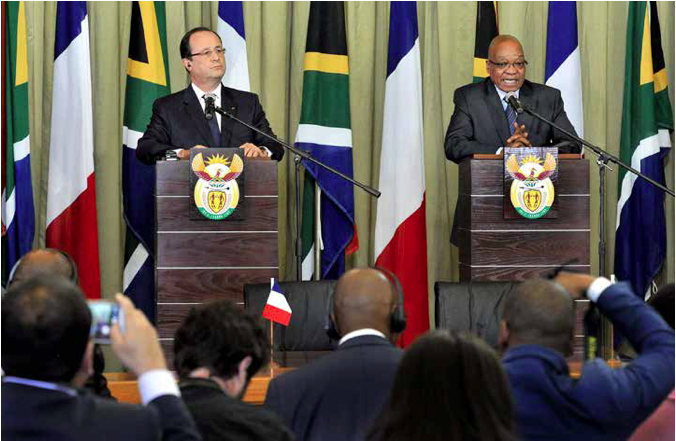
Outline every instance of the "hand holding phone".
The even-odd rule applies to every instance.
[[[90,330],[90,336],[95,343],[104,344],[110,344],[110,334],[113,324],[118,323],[120,329],[124,329],[124,314],[116,302],[104,300],[91,300],[87,302],[91,313],[92,319]]]

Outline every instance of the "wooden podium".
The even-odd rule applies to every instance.
[[[173,358],[173,337],[175,331],[191,308],[202,303],[225,298],[232,300],[243,308],[243,285],[250,283],[269,283],[270,277],[278,277],[278,227],[277,162],[266,159],[245,159],[246,177],[244,188],[245,201],[242,221],[230,220],[190,220],[189,206],[194,203],[189,190],[190,161],[164,161],[156,163],[156,174],[155,203],[156,211],[155,232],[156,322],[160,339],[171,369]]]
[[[578,260],[573,266],[582,272],[590,272],[590,225],[589,162],[576,154],[559,154],[560,173],[555,196],[558,200],[558,217],[534,219],[503,219],[503,160],[501,155],[475,155],[462,161],[459,166],[459,196],[456,210],[460,210],[458,220],[459,269],[460,281],[507,281],[522,280],[548,272],[574,258]]]

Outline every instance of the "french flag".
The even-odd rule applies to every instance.
[[[404,294],[404,307],[407,317],[407,327],[401,337],[400,344],[406,346],[418,335],[427,331],[429,327],[424,172],[422,87],[417,19],[415,2],[390,2],[390,13],[388,58],[379,185],[382,194],[378,201],[375,234],[375,247],[376,265],[392,271],[400,281]]]
[[[291,308],[286,298],[279,287],[277,281],[273,278],[271,278],[271,290],[265,306],[262,313],[263,317],[273,322],[286,326],[289,324],[292,312]]]
[[[218,19],[217,32],[221,39],[225,50],[226,73],[221,82],[227,87],[245,91],[250,91],[250,87],[246,46],[243,13],[243,6],[241,1],[219,1],[218,8]]]
[[[545,78],[545,84],[560,90],[565,106],[566,113],[578,136],[583,138],[583,113],[582,98],[580,52],[578,41],[578,30],[577,25],[576,2],[572,1],[550,1],[548,11]]]
[[[46,246],[60,249],[68,253],[78,266],[79,282],[88,298],[100,298],[99,262],[93,149],[93,128],[89,31],[85,1],[76,2],[58,1],[57,7],[51,129],[46,222]]]

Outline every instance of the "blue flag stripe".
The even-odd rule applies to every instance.
[[[86,15],[86,2],[82,1],[58,1],[57,5],[55,43],[55,52],[54,59],[57,59],[62,52],[66,50],[73,40],[81,33],[82,29],[81,25]]]
[[[387,74],[388,78],[394,71],[401,60],[413,47],[418,36],[416,6],[416,2],[407,1],[397,2],[390,2],[390,29],[397,29],[399,32],[390,32],[388,42],[388,59]]]
[[[578,45],[576,6],[576,2],[572,1],[549,1],[549,7],[547,33],[547,38],[545,76],[545,81],[549,79],[571,54]],[[557,38],[550,38],[555,35]]]
[[[245,39],[245,35],[243,13],[243,6],[241,1],[219,1],[218,8],[218,16],[231,26],[241,37],[243,39]]]

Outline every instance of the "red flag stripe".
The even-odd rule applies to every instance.
[[[95,181],[93,172],[87,179],[87,188],[77,197],[75,201],[50,223],[46,231],[46,246],[59,249],[69,254],[77,265],[78,271],[79,284],[87,297],[93,299],[100,298],[98,240],[95,195]]]
[[[291,317],[291,313],[276,307],[269,304],[266,304],[261,315],[265,318],[272,321],[283,325],[288,326]]]
[[[404,308],[407,318],[407,326],[400,339],[399,343],[403,346],[407,346],[420,334],[426,332],[429,328],[426,238],[425,215],[425,195],[420,206],[403,222],[398,226],[392,238],[376,260],[376,265],[387,269],[396,274],[404,294]]]

